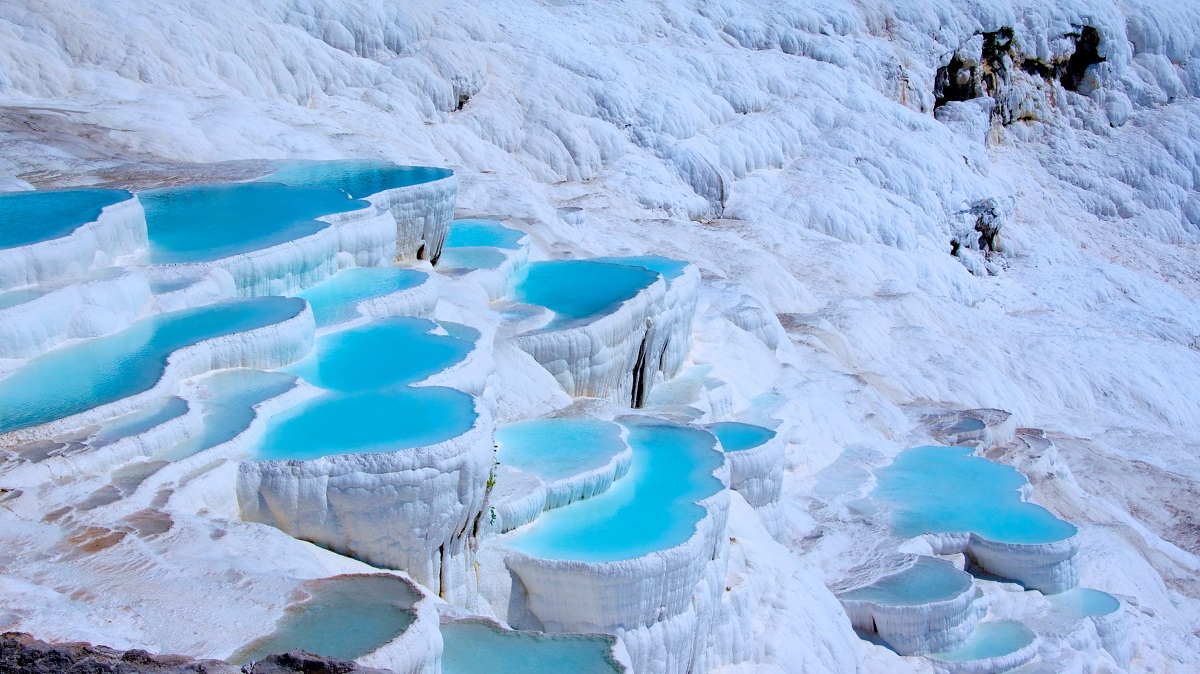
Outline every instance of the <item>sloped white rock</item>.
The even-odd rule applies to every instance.
[[[774,436],[757,446],[742,450],[726,452],[726,459],[730,468],[730,488],[740,492],[749,504],[757,509],[776,503],[782,494],[786,440],[784,434],[777,432]]]
[[[540,477],[526,473],[502,464],[495,469],[495,484],[489,495],[489,528],[499,533],[504,533],[529,523],[536,519],[546,508],[547,493],[546,484]]]
[[[0,249],[0,291],[22,286],[46,283],[65,278],[82,277],[95,268],[111,266],[145,250],[147,245],[145,212],[135,195],[126,200],[104,207],[96,220],[82,225],[66,236],[14,248]]]
[[[438,300],[438,285],[432,276],[428,275],[419,285],[393,293],[361,301],[357,306],[358,313],[368,318],[382,318],[398,316],[407,316],[428,317],[434,314]]]
[[[141,273],[152,278],[159,283],[169,283],[178,287],[154,295],[153,304],[156,311],[163,312],[173,311],[201,306],[237,296],[236,286],[231,275],[222,268],[212,268],[196,276],[172,277],[170,268],[158,267],[141,267]]]

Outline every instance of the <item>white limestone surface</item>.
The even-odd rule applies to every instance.
[[[739,492],[752,507],[759,508],[765,507],[777,502],[782,494],[785,462],[786,435],[777,431],[771,438],[757,446],[737,451],[726,451],[726,459],[730,468],[730,488]]]
[[[1040,639],[1026,628],[1011,621],[995,621],[988,623],[980,623],[979,628],[981,632],[1000,627],[1010,627],[1023,634],[1027,642],[1019,647],[1001,654],[985,654],[974,659],[945,658],[935,655],[929,659],[938,674],[991,674],[1012,670],[1033,660],[1038,654]],[[1007,650],[1002,647],[994,650]]]
[[[361,301],[357,304],[357,311],[363,316],[369,318],[381,318],[397,316],[406,316],[429,317],[434,314],[438,300],[438,284],[432,275],[427,274],[420,284],[397,292]]]
[[[496,467],[495,474],[495,483],[489,495],[489,511],[486,518],[490,529],[499,533],[504,533],[529,523],[536,519],[547,507],[547,491],[546,484],[540,477],[526,473],[503,464]]]
[[[126,200],[104,207],[96,220],[82,225],[66,236],[13,248],[0,249],[0,291],[22,286],[52,282],[60,279],[85,276],[91,270],[129,261],[132,257],[145,251],[147,244],[145,213],[136,195]]]

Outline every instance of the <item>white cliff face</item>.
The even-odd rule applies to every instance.
[[[382,191],[367,198],[370,202],[391,213],[395,220],[395,260],[427,260],[437,265],[454,212],[454,207],[459,178],[452,174],[444,178],[414,185]]]
[[[1056,542],[1036,545],[994,542],[973,533],[963,534],[931,534],[926,536],[936,554],[966,553],[982,568],[998,576],[1015,580],[1032,589],[1036,589],[1048,594],[1062,592],[1078,586],[1079,580],[1079,566],[1077,558],[1079,539],[1075,536]]]

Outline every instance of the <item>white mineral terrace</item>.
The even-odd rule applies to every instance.
[[[1200,503],[1200,7],[1180,0],[966,0],[604,3],[353,0],[159,3],[24,0],[0,4],[0,549],[0,628],[56,644],[75,642],[225,661],[233,672],[272,653],[297,649],[402,674],[1020,674],[1200,672]]]

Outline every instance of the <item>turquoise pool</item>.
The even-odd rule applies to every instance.
[[[444,248],[439,259],[439,267],[450,269],[465,269],[469,270],[482,269],[496,269],[508,259],[499,249],[477,247],[469,248]]]
[[[172,352],[208,339],[278,323],[296,316],[304,309],[304,301],[294,298],[263,297],[229,301],[198,308],[156,315],[136,322],[125,330],[56,349],[32,359],[6,379],[0,380],[0,433],[39,425],[86,411],[151,389],[161,378],[169,356]]]
[[[362,199],[383,191],[439,180],[453,175],[453,171],[441,168],[397,165],[386,161],[357,159],[353,160],[331,160],[321,161],[293,160],[273,162],[276,168],[275,172],[260,180],[296,186],[322,188],[337,190],[354,199]]]
[[[564,479],[606,466],[612,458],[626,449],[620,426],[612,422],[578,419],[539,419],[507,424],[496,429],[495,438],[498,445],[497,458],[501,463],[542,478],[548,482]]]
[[[1031,644],[1036,636],[1029,629],[1017,622],[1003,620],[980,623],[964,645],[950,651],[931,654],[930,658],[951,662],[962,662],[995,658],[1013,653]]]
[[[368,202],[349,199],[344,192],[329,188],[293,186],[270,182],[252,182],[178,187],[151,190],[138,195],[145,209],[152,262],[156,264],[207,262],[266,248],[311,235],[330,226],[314,218],[326,215],[369,207]]]
[[[345,576],[309,582],[310,599],[289,608],[285,616],[277,622],[274,632],[250,643],[229,657],[229,661],[239,665],[260,659],[274,653],[299,650],[332,658],[351,660],[364,656],[380,648],[400,635],[417,619],[413,607],[421,597],[400,579],[383,576]]]
[[[709,430],[717,436],[726,452],[736,452],[760,446],[775,437],[775,431],[760,426],[738,422],[719,422],[708,425]]]
[[[166,451],[162,457],[174,462],[232,440],[247,429],[255,417],[254,406],[283,394],[294,387],[294,377],[282,372],[267,372],[249,369],[235,369],[215,373],[205,378],[203,384],[209,395],[201,401],[203,432]]]
[[[910,538],[927,532],[944,533],[972,532],[995,543],[1040,544],[1061,541],[1074,535],[1077,529],[1038,505],[1022,501],[1018,490],[1027,483],[1025,477],[1014,468],[974,456],[971,448],[926,446],[902,452],[892,464],[875,471],[878,483],[871,497],[891,504],[893,527],[898,535]]]
[[[64,237],[83,225],[97,220],[103,208],[132,198],[132,194],[124,190],[96,189],[73,189],[69,190],[54,190],[9,192],[0,194],[0,249],[13,248]]]
[[[107,421],[101,424],[99,429],[93,436],[91,447],[96,448],[108,445],[124,438],[142,434],[162,424],[185,415],[189,409],[187,401],[174,395],[160,400],[128,414]]]
[[[923,557],[912,566],[897,573],[880,579],[869,585],[839,594],[839,599],[847,600],[868,601],[883,605],[896,606],[919,605],[948,600],[959,596],[972,587],[972,578],[946,561]]]
[[[514,250],[519,249],[519,242],[525,236],[522,232],[504,226],[498,221],[478,219],[459,219],[452,222],[443,248],[487,247]]]
[[[659,277],[658,273],[644,267],[596,262],[588,260],[561,260],[530,263],[515,287],[516,299],[524,303],[542,306],[554,312],[556,317],[549,327],[559,327],[563,324],[586,319],[613,312],[621,305],[655,282]]]
[[[702,430],[661,422],[648,421],[629,425],[629,444],[634,452],[629,474],[603,493],[542,514],[527,530],[512,538],[512,547],[529,555],[546,558],[590,562],[605,562],[631,559],[681,544],[691,536],[705,511],[697,502],[721,491],[725,485],[711,474],[723,464],[724,458],[711,434]]]
[[[566,635],[508,631],[477,621],[461,621],[441,625],[443,644],[442,674],[538,674],[542,673],[599,674],[619,674],[624,670],[611,659],[612,637],[585,635]]]
[[[289,371],[322,388],[351,392],[418,382],[463,360],[473,349],[480,333],[468,327],[446,324],[458,334],[437,334],[439,324],[427,319],[408,317],[391,317],[373,321],[366,325],[320,337],[312,354],[290,367]]]
[[[668,285],[675,279],[682,275],[689,263],[685,261],[654,255],[645,255],[641,256],[609,257],[601,257],[592,259],[596,262],[642,267],[657,272],[663,276]]]
[[[440,387],[399,387],[391,389],[324,394],[271,419],[256,456],[257,460],[309,460],[337,454],[389,452],[434,444],[460,435],[472,427],[477,416],[472,396],[455,389]]]
[[[366,267],[341,270],[327,281],[305,290],[297,295],[307,300],[312,307],[317,325],[322,327],[346,321],[358,316],[357,305],[363,301],[396,293],[419,286],[428,278],[427,274],[415,270],[393,267]]]
[[[1114,613],[1120,609],[1120,601],[1111,595],[1101,591],[1087,588],[1076,588],[1054,595],[1047,595],[1047,599],[1055,609],[1075,619],[1082,619],[1087,617],[1102,616]]]

